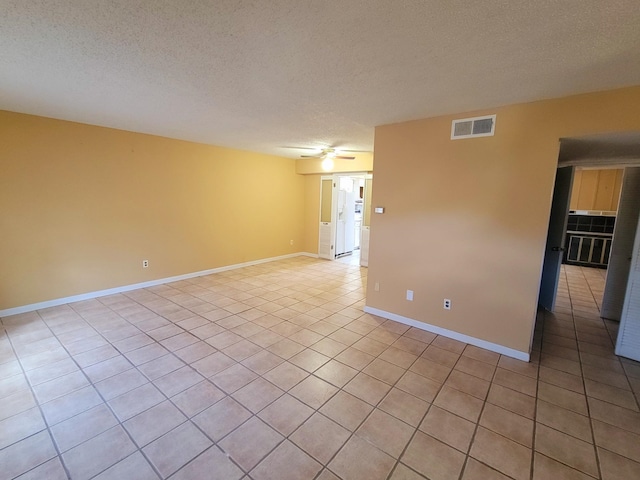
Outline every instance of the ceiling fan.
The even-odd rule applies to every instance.
[[[357,157],[351,156],[342,155],[342,153],[365,153],[365,151],[357,150],[348,150],[340,149],[332,147],[320,147],[316,148],[310,147],[282,147],[287,148],[303,150],[312,150],[316,152],[312,154],[306,155],[301,155],[300,158],[337,159],[353,160]]]

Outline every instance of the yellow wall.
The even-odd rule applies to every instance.
[[[44,118],[0,111],[0,310],[42,301],[265,258],[303,251],[305,231],[304,220],[305,177],[296,174],[295,160]],[[142,270],[142,259],[149,259],[150,267]]]
[[[319,225],[320,209],[320,175],[304,175],[305,187],[305,197],[304,201],[305,211],[304,237],[305,241],[304,248],[304,252],[318,254]]]
[[[542,263],[560,138],[640,129],[640,87],[504,107],[384,126],[376,127],[373,205],[386,207],[385,213],[372,215],[367,306],[458,332],[528,353],[536,309]],[[497,113],[495,136],[451,141],[451,120]],[[442,306],[444,297],[452,300],[452,309],[446,312]],[[405,301],[407,288],[414,291],[414,302]],[[373,287],[377,281],[380,287],[377,293]]]
[[[570,210],[584,210],[617,211],[621,189],[624,169],[589,169],[581,170],[575,169],[570,205]]]

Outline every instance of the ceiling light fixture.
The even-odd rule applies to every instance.
[[[334,165],[333,159],[331,157],[328,157],[324,158],[321,164],[322,169],[325,171],[329,171],[333,169]]]

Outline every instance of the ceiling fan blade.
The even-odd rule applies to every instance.
[[[370,151],[360,150],[353,150],[337,148],[336,150],[341,153],[343,152],[352,153],[371,153]]]
[[[351,156],[335,156],[334,158],[340,159],[353,160],[357,157]]]
[[[282,146],[278,148],[282,148],[290,149],[305,150],[314,150],[318,151],[323,149],[322,148],[316,147],[309,147],[289,146]]]
[[[299,157],[304,158],[321,158],[321,155],[302,155]]]

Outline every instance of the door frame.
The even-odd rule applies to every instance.
[[[318,257],[332,261],[336,260],[335,249],[337,233],[336,222],[338,204],[337,206],[338,187],[339,177],[361,178],[363,179],[372,178],[372,174],[367,172],[346,172],[342,173],[335,173],[320,176],[320,198],[318,214],[319,216],[318,251]],[[331,210],[331,222],[322,222],[323,180],[332,180]],[[329,256],[325,256],[324,252],[320,252],[323,238],[323,233],[326,235],[326,231],[327,223],[330,223],[330,247]],[[365,193],[366,191],[366,182],[365,184]],[[326,230],[323,231],[323,225]]]

